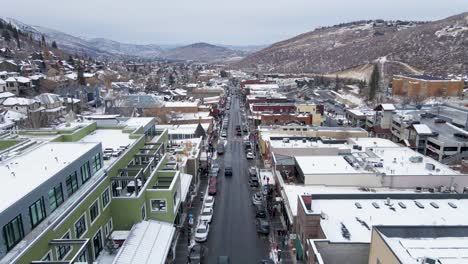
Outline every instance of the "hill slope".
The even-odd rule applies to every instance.
[[[466,55],[468,51],[468,12],[441,20],[428,23],[388,22],[378,20],[355,22],[327,28],[318,29],[275,44],[267,48],[250,55],[233,65],[237,67],[255,67],[272,72],[295,72],[328,73],[339,72],[375,61],[383,59],[396,65],[405,65],[404,68],[412,67],[434,74],[455,73],[466,73],[468,69]]]
[[[162,54],[162,57],[173,60],[188,60],[210,62],[217,61],[221,61],[232,60],[244,56],[244,52],[238,51],[233,50],[228,48],[214,45],[206,43],[195,43],[190,45],[189,45],[172,49],[167,51]]]

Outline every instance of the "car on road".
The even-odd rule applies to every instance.
[[[206,222],[211,223],[212,218],[214,213],[214,210],[211,208],[204,208],[199,216],[201,221],[205,221]]]
[[[262,204],[254,204],[255,214],[256,218],[266,218],[266,213],[265,206]]]
[[[214,208],[215,197],[213,196],[207,196],[204,200],[204,208]]]
[[[225,169],[225,176],[231,176],[233,175],[233,171],[231,166],[226,166]]]
[[[203,242],[207,241],[208,236],[209,232],[209,224],[204,222],[200,222],[195,231],[195,241],[199,242]]]
[[[210,181],[210,183],[208,189],[208,194],[211,195],[216,195],[217,193],[217,182],[215,181]]]
[[[204,248],[203,246],[199,244],[196,244],[190,248],[189,256],[190,264],[198,264],[202,263],[202,259],[204,258]]]
[[[270,226],[267,220],[260,218],[256,218],[256,225],[257,231],[258,233],[268,235],[270,231]]]
[[[226,138],[227,136],[227,132],[223,130],[221,134],[222,139],[223,138]]]
[[[218,143],[217,149],[217,153],[220,155],[224,154],[225,148],[223,143],[219,144]]]
[[[248,159],[254,159],[255,157],[255,155],[251,152],[247,152],[246,157]]]
[[[257,192],[252,195],[252,202],[254,205],[259,204],[259,205],[263,205],[263,197],[261,193],[262,192]]]
[[[220,167],[218,163],[217,162],[213,162],[211,166],[212,170],[216,170],[219,171],[220,169]]]
[[[259,181],[257,175],[250,175],[249,179],[249,183],[250,187],[259,187]]]
[[[255,176],[256,178],[257,174],[257,168],[254,166],[253,166],[249,168],[249,176]]]

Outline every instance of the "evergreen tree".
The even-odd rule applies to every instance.
[[[379,89],[379,83],[380,75],[379,70],[377,65],[374,65],[369,84],[369,100],[374,100],[377,93]]]
[[[84,76],[84,70],[82,66],[80,65],[82,64],[78,65],[77,72],[78,77],[77,75],[78,84],[81,85],[86,85],[86,82]]]
[[[41,46],[46,46],[46,42],[45,37],[43,34],[41,37]]]
[[[68,64],[73,65],[75,64],[74,61],[73,57],[70,55],[69,56],[68,61],[67,59]]]
[[[2,20],[0,20],[0,29],[4,29],[5,27],[5,26]]]
[[[53,41],[52,44],[52,48],[57,49],[58,47],[56,41]]]
[[[12,31],[13,35],[13,38],[16,40],[18,49],[21,48],[20,46],[19,33],[17,29],[15,27]]]
[[[175,84],[175,79],[172,73],[171,73],[169,77],[169,85],[171,85],[171,86]]]
[[[11,39],[11,37],[8,30],[3,30],[2,35],[2,37],[6,40],[4,41],[9,42]]]

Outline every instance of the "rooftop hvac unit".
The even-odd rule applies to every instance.
[[[409,161],[413,163],[421,163],[423,161],[423,157],[421,156],[413,156],[409,158]]]
[[[422,261],[422,264],[434,264],[438,263],[437,259],[430,258],[428,257],[424,257]]]
[[[435,165],[431,163],[426,163],[425,168],[429,170],[435,170]]]
[[[283,143],[289,143],[289,138],[283,138]]]

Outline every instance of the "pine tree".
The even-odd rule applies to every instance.
[[[41,37],[41,46],[46,46],[46,42],[45,37],[43,34]]]
[[[374,65],[369,84],[369,100],[373,101],[375,97],[377,92],[379,89],[379,81],[380,77],[379,70],[377,65]]]
[[[2,35],[2,37],[6,40],[4,41],[9,42],[11,39],[11,37],[8,30],[3,30]]]
[[[4,29],[5,27],[5,26],[2,20],[0,20],[0,29]]]
[[[15,28],[12,30],[13,34],[13,38],[16,40],[18,49],[22,48],[20,46],[19,33],[17,29]]]
[[[57,49],[58,47],[56,41],[53,41],[52,44],[52,48]]]

